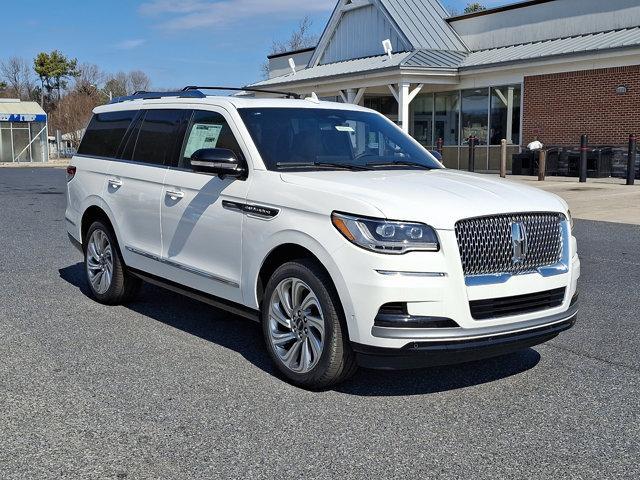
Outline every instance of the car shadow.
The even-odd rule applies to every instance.
[[[127,304],[126,308],[185,332],[239,353],[248,361],[265,372],[275,376],[280,376],[268,355],[263,342],[261,329],[258,324],[165,289],[145,283],[136,301]],[[428,394],[459,389],[492,382],[522,373],[536,366],[540,360],[540,353],[530,348],[519,352],[500,357],[450,366],[433,367],[416,370],[390,371],[360,369],[351,379],[333,388],[336,392],[360,396],[399,396]],[[80,290],[84,295],[89,296],[90,291],[85,279],[82,262],[58,270],[60,277]]]

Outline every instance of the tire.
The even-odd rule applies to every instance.
[[[352,375],[358,369],[348,339],[340,302],[329,277],[324,270],[313,261],[305,260],[298,260],[283,264],[275,271],[267,283],[261,308],[263,332],[268,352],[280,372],[293,384],[310,389],[321,389],[340,383]]]
[[[125,303],[133,299],[139,290],[141,281],[127,272],[118,247],[115,236],[111,228],[102,221],[98,220],[91,224],[83,241],[85,273],[91,294],[96,301],[108,305],[115,305]]]

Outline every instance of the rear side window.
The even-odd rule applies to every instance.
[[[95,114],[88,126],[78,150],[78,154],[99,157],[115,157],[121,143],[125,134],[137,112],[133,111],[118,111],[114,112],[110,112]]]
[[[181,132],[181,128],[185,115],[191,111],[181,110],[175,110],[155,109],[153,110],[147,110],[138,133],[132,160],[136,161],[151,164],[161,165],[168,164],[176,157],[176,147],[182,143]]]

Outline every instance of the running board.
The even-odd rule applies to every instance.
[[[210,305],[214,307],[228,312],[254,321],[260,323],[260,315],[259,311],[253,309],[191,288],[186,286],[181,285],[135,269],[128,268],[127,271],[138,278],[146,282],[186,296],[193,299]]]

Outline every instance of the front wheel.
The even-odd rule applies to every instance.
[[[353,353],[348,342],[346,329],[341,319],[341,310],[338,298],[332,288],[328,275],[316,263],[306,260],[287,262],[278,268],[267,283],[262,308],[263,331],[269,353],[279,370],[294,384],[309,388],[323,388],[343,381],[355,372],[356,366]]]

